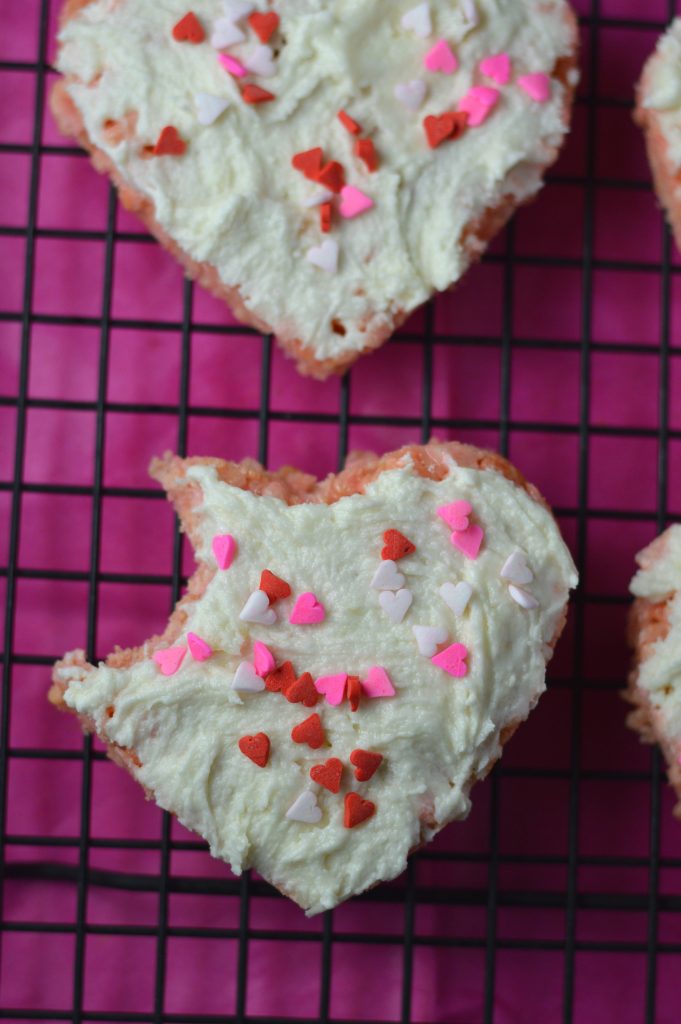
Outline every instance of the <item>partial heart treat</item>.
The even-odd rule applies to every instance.
[[[638,88],[635,118],[644,132],[648,156],[658,197],[667,214],[674,234],[677,247],[681,250],[681,18],[676,18],[659,40],[653,54],[646,63]]]
[[[96,169],[110,175],[126,208],[135,212],[195,279],[229,304],[236,318],[275,335],[302,372],[321,378],[348,368],[359,356],[380,346],[414,309],[458,280],[516,208],[536,194],[567,133],[576,81],[577,22],[566,0],[280,0],[235,6],[215,0],[196,0],[190,12],[184,0],[67,0],[62,15],[56,66],[63,76],[52,91],[52,108],[61,129],[89,151]]]
[[[59,707],[77,714],[86,730],[97,732],[114,760],[125,766],[157,803],[207,840],[213,855],[229,862],[236,873],[250,866],[312,914],[403,871],[409,853],[433,837],[446,823],[468,815],[472,783],[488,774],[508,738],[531,711],[545,687],[545,666],[564,624],[569,591],[577,582],[574,566],[552,515],[536,490],[500,456],[457,443],[434,443],[385,455],[352,457],[345,471],[321,481],[289,468],[271,474],[256,463],[167,456],[152,463],[151,474],[165,486],[195,549],[198,566],[164,633],[131,650],[117,650],[96,666],[87,662],[83,651],[71,651],[54,669],[50,699]],[[389,530],[410,542],[397,567],[381,556]],[[291,589],[273,602],[258,586],[265,569]],[[508,575],[509,558],[531,607],[514,600]],[[454,539],[473,528],[483,536],[477,549],[458,547]],[[454,502],[467,503],[464,518],[441,515]],[[258,593],[263,598],[259,614],[242,614]],[[224,537],[232,538],[229,563],[222,559]]]
[[[628,724],[639,733],[644,741],[659,744],[667,761],[669,779],[679,798],[674,814],[681,820],[681,676],[679,669],[681,654],[681,525],[673,525],[637,555],[636,560],[640,568],[632,580],[630,589],[635,599],[630,618],[630,642],[634,652],[634,664],[624,697],[636,707],[628,716]]]

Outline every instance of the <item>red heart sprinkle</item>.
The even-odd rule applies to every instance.
[[[364,138],[356,141],[354,149],[356,156],[363,161],[370,173],[374,172],[378,169],[379,163],[377,154],[372,139]]]
[[[377,753],[368,751],[359,748],[352,751],[350,755],[350,761],[355,767],[355,776],[358,781],[364,782],[370,780],[382,762],[383,756]]]
[[[345,184],[344,170],[341,164],[336,161],[328,161],[321,169],[316,176],[315,180],[336,194],[340,193]]]
[[[396,561],[416,551],[416,546],[400,532],[395,529],[389,529],[383,534],[384,545],[381,554],[382,560],[391,560]]]
[[[341,780],[343,769],[343,765],[340,759],[331,757],[325,763],[313,766],[310,770],[310,776],[313,781],[335,794],[339,793]]]
[[[310,673],[305,672],[299,678],[289,685],[285,691],[285,695],[287,700],[292,703],[301,703],[308,707],[314,707],[319,699],[320,695],[315,688],[313,679]]]
[[[323,164],[323,150],[318,147],[294,155],[291,162],[294,168],[304,174],[305,177],[311,180],[317,180],[317,176],[321,171]]]
[[[259,589],[267,594],[270,604],[271,605],[281,598],[285,598],[291,595],[291,586],[286,582],[266,569],[261,572]]]
[[[287,661],[276,668],[274,672],[268,674],[265,679],[266,688],[271,692],[281,692],[285,694],[289,686],[296,682],[296,674],[291,662]]]
[[[165,126],[161,131],[157,141],[153,148],[153,153],[155,156],[168,155],[184,155],[188,144],[183,140],[174,126]]]
[[[373,816],[377,806],[371,801],[362,799],[357,793],[351,792],[345,795],[344,810],[344,819],[343,823],[345,828],[352,828]]]
[[[254,84],[248,84],[243,87],[242,92],[242,98],[246,104],[258,104],[271,101],[276,98],[274,94]]]
[[[194,12],[190,11],[175,24],[172,30],[172,35],[175,40],[179,42],[187,42],[195,44],[201,43],[205,38],[205,33],[202,26]]]
[[[323,233],[326,233],[330,232],[332,224],[332,204],[327,202],[320,205],[320,228]]]
[[[268,761],[270,749],[270,741],[267,735],[262,732],[254,735],[247,735],[239,739],[238,746],[242,753],[260,767],[265,767]]]
[[[357,135],[361,133],[361,126],[343,110],[339,110],[337,117],[350,134]]]
[[[355,676],[348,676],[346,683],[346,695],[351,707],[351,711],[355,712],[359,707],[362,689],[359,677]]]
[[[325,736],[319,715],[315,713],[293,728],[291,732],[291,738],[295,743],[306,744],[313,749],[317,749],[322,746]]]
[[[429,116],[425,118],[423,123],[428,143],[431,148],[437,148],[440,144],[449,139],[454,140],[460,138],[464,132],[468,121],[468,112],[460,112],[447,112],[439,116]]]
[[[263,43],[267,43],[276,30],[279,24],[279,15],[274,12],[269,12],[265,13],[259,12],[254,12],[247,19],[250,26]]]

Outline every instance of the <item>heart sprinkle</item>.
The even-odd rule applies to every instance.
[[[319,208],[320,224],[320,230],[324,233],[329,233],[332,225],[332,206],[330,202],[326,202],[321,204]]]
[[[161,131],[157,140],[153,148],[153,155],[158,156],[168,155],[181,156],[186,152],[187,144],[181,137],[177,129],[173,126],[165,126]]]
[[[239,22],[248,16],[254,10],[254,4],[248,0],[223,0],[223,6],[226,18],[233,22]]]
[[[419,79],[416,79],[409,82],[396,85],[394,89],[395,98],[404,106],[408,109],[415,112],[421,108],[426,96],[427,88],[426,83]]]
[[[219,50],[244,41],[246,37],[243,31],[229,18],[220,18],[213,25],[210,41],[212,47]]]
[[[484,86],[478,86],[470,89],[468,93],[459,100],[458,110],[468,114],[468,127],[477,127],[485,121],[496,105],[501,95],[499,90]]]
[[[325,736],[319,715],[314,713],[302,722],[295,726],[291,732],[291,737],[294,742],[300,744],[306,744],[313,749],[318,749],[324,742]]]
[[[355,155],[362,160],[370,173],[374,173],[378,169],[379,163],[378,158],[373,141],[368,138],[361,138],[356,141],[354,149]]]
[[[326,614],[324,607],[318,600],[314,593],[307,592],[300,595],[297,600],[289,618],[290,623],[296,625],[307,625],[320,623],[325,620]]]
[[[503,85],[507,84],[510,79],[511,69],[511,63],[509,55],[504,52],[502,53],[488,56],[481,61],[479,66],[481,73],[497,82],[498,84]]]
[[[154,652],[153,657],[154,662],[158,665],[162,675],[169,677],[175,674],[179,669],[186,654],[186,647],[171,647]]]
[[[318,147],[295,154],[292,158],[291,163],[294,168],[304,174],[306,178],[316,181],[323,167],[323,150]]]
[[[465,530],[452,533],[450,537],[450,542],[468,558],[474,561],[478,556],[479,552],[484,536],[484,532],[482,528],[476,524],[472,524]]]
[[[343,110],[340,110],[337,115],[338,119],[350,134],[357,135],[361,134],[361,126]]]
[[[517,79],[517,83],[527,94],[534,102],[541,104],[546,102],[550,99],[551,93],[551,81],[549,76],[544,73],[534,73],[521,76]]]
[[[219,569],[224,570],[228,569],[231,565],[235,556],[236,545],[234,537],[228,533],[224,535],[216,535],[212,541],[212,550]]]
[[[396,562],[389,558],[382,561],[381,562],[372,579],[370,587],[380,591],[384,590],[397,591],[402,587],[405,581],[404,575],[397,571]]]
[[[232,681],[232,689],[236,691],[247,692],[262,692],[265,688],[265,682],[258,673],[254,665],[243,660],[238,666]]]
[[[369,671],[362,685],[363,692],[369,698],[385,698],[395,696],[396,691],[386,670],[379,666],[373,666]]]
[[[194,12],[190,11],[175,24],[172,30],[172,35],[175,40],[179,42],[188,42],[194,44],[201,43],[205,38],[205,33],[202,26]]]
[[[287,661],[266,676],[265,681],[266,688],[271,692],[280,692],[285,693],[289,686],[293,684],[296,680],[296,674],[291,662]]]
[[[285,581],[271,572],[270,570],[266,569],[261,572],[259,589],[267,595],[270,605],[275,603],[278,599],[284,599],[290,596],[292,591],[290,585]]]
[[[431,627],[416,625],[411,628],[415,636],[420,654],[425,657],[432,658],[436,654],[438,646],[446,642],[448,635],[446,629],[438,627]]]
[[[388,591],[381,591],[379,595],[379,603],[384,611],[394,624],[400,624],[403,620],[413,600],[413,594],[407,589],[403,588],[396,592]]]
[[[335,194],[341,194],[345,184],[344,171],[342,165],[336,161],[328,161],[317,173],[315,180]]]
[[[462,10],[466,19],[466,28],[473,28],[477,26],[479,22],[479,15],[474,0],[460,0]]]
[[[241,752],[258,766],[262,768],[266,767],[268,761],[270,750],[270,741],[268,736],[261,732],[254,735],[247,735],[240,738],[238,742],[238,746]]]
[[[255,105],[272,101],[276,98],[274,94],[254,84],[248,84],[243,87],[241,94],[244,102],[251,105]]]
[[[302,205],[306,208],[313,208],[330,202],[333,198],[333,193],[326,190],[321,190],[313,195],[305,198],[302,202]]]
[[[424,57],[424,64],[427,69],[432,72],[440,72],[444,74],[453,74],[459,65],[457,59],[446,40],[440,39]]]
[[[447,112],[438,116],[427,116],[424,120],[423,125],[428,143],[431,148],[436,148],[444,142],[449,140],[454,141],[460,138],[465,132],[468,120],[468,116],[464,111],[458,112]]]
[[[468,672],[468,667],[465,660],[468,656],[468,650],[463,644],[455,643],[449,646],[442,651],[430,659],[432,663],[443,670],[450,675],[458,678],[462,678],[466,676]]]
[[[328,704],[335,706],[339,706],[344,699],[346,690],[347,674],[343,673],[319,677],[314,684],[318,693],[325,696]]]
[[[187,635],[187,643],[191,654],[195,661],[202,662],[207,660],[212,656],[213,651],[209,644],[196,634],[190,631]]]
[[[332,757],[322,764],[314,765],[310,770],[310,776],[313,781],[335,794],[339,794],[341,781],[343,770],[343,764],[340,759]]]
[[[343,823],[345,828],[353,828],[374,815],[377,806],[371,801],[362,799],[357,793],[351,792],[345,795],[344,808],[344,818]]]
[[[268,647],[260,641],[255,641],[253,647],[253,663],[256,673],[264,679],[275,671],[276,663],[274,657]]]
[[[243,621],[265,625],[273,625],[276,621],[276,614],[274,610],[269,607],[269,599],[266,593],[261,590],[257,590],[250,595],[239,615],[239,619]]]
[[[197,114],[197,120],[200,125],[205,126],[209,126],[215,122],[226,109],[229,105],[229,100],[223,97],[215,96],[207,93],[199,92],[194,95],[194,101]]]
[[[286,813],[286,818],[290,820],[310,824],[316,824],[321,820],[322,812],[317,802],[316,795],[311,791],[305,790],[293,803]]]
[[[463,614],[469,602],[472,595],[472,587],[465,581],[461,581],[456,584],[447,582],[440,586],[438,592],[442,598],[455,615],[459,616]]]
[[[374,201],[360,190],[353,186],[343,186],[341,193],[341,202],[339,210],[342,217],[346,219],[352,219],[371,209],[374,205]]]
[[[316,705],[319,699],[319,694],[316,689],[311,675],[305,672],[296,680],[288,686],[284,694],[287,700],[291,703],[301,703],[306,707],[310,708]]]
[[[260,12],[253,12],[248,18],[248,22],[250,26],[262,42],[267,43],[279,26],[279,16],[275,12],[271,11],[266,13]]]
[[[408,555],[416,551],[416,546],[405,536],[396,529],[389,529],[384,532],[383,536],[384,546],[381,552],[381,559],[395,562]]]
[[[346,689],[346,693],[350,706],[352,712],[356,712],[360,704],[362,693],[362,686],[358,676],[349,675],[347,679]]]
[[[512,584],[508,588],[511,597],[518,605],[527,610],[531,610],[536,609],[539,605],[539,603],[535,597],[524,590]]]
[[[464,531],[470,526],[469,517],[472,513],[472,507],[468,501],[458,500],[447,505],[441,506],[436,509],[437,515],[454,531]]]
[[[432,32],[432,26],[429,3],[423,2],[406,12],[401,19],[401,23],[402,27],[413,32],[420,38],[427,38]]]
[[[233,76],[239,78],[247,76],[247,71],[243,64],[238,60],[230,55],[220,53],[218,56],[218,61],[227,72]]]
[[[306,255],[307,261],[318,268],[330,274],[335,274],[337,270],[339,254],[338,244],[332,239],[326,239],[318,246],[310,248]]]
[[[362,782],[369,781],[375,773],[383,760],[383,756],[377,753],[368,751],[359,748],[352,751],[350,755],[350,761],[355,768],[355,778]]]
[[[256,75],[263,77],[272,77],[276,72],[276,67],[273,58],[273,51],[269,46],[261,44],[256,47],[244,60],[244,64],[248,71]]]
[[[534,575],[527,563],[526,554],[522,551],[516,548],[507,559],[500,572],[501,578],[507,580],[512,583],[520,585],[531,583],[534,579]]]

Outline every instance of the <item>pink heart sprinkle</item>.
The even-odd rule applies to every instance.
[[[551,81],[549,76],[544,73],[533,73],[522,76],[517,79],[517,83],[530,97],[535,103],[544,103],[549,100],[551,93]]]
[[[299,596],[291,613],[289,620],[291,624],[313,624],[322,622],[325,618],[325,610],[322,604],[319,602],[314,593],[306,592]]]
[[[212,649],[204,640],[194,633],[190,632],[187,635],[187,641],[190,652],[194,660],[201,662],[210,658],[213,652]]]
[[[450,537],[451,543],[469,559],[474,560],[477,558],[484,536],[484,532],[482,528],[475,524],[470,524],[466,530],[452,533]]]
[[[498,101],[501,93],[497,89],[484,86],[479,86],[471,88],[459,102],[457,110],[468,113],[468,127],[474,127],[479,126],[486,120]]]
[[[431,658],[432,663],[454,677],[461,678],[465,677],[468,672],[468,667],[465,660],[468,656],[468,650],[463,644],[457,643],[453,643],[442,651]]]
[[[229,73],[235,77],[241,78],[247,76],[247,70],[241,62],[228,54],[220,53],[218,56],[218,60],[222,67]]]
[[[253,647],[253,663],[257,675],[264,678],[275,669],[276,665],[274,657],[268,647],[263,643],[259,641],[255,641]]]
[[[378,666],[373,666],[369,671],[366,678],[362,684],[363,692],[370,698],[374,698],[391,697],[395,695],[395,689],[385,669]]]
[[[339,208],[341,216],[347,219],[351,219],[370,209],[374,206],[374,201],[354,186],[344,186],[341,191],[341,203]]]
[[[225,535],[218,535],[213,538],[212,545],[212,550],[216,560],[219,569],[224,570],[228,569],[232,563],[235,554],[236,544],[233,536],[227,534]]]
[[[507,84],[510,78],[511,66],[510,56],[506,52],[495,55],[491,55],[483,59],[479,65],[481,73],[494,80],[501,85]]]
[[[316,691],[325,696],[328,703],[333,706],[339,706],[342,702],[344,698],[347,678],[347,674],[342,673],[334,675],[319,677],[314,684]]]
[[[459,500],[444,506],[437,508],[437,514],[453,531],[465,531],[469,526],[469,517],[472,512],[472,506],[467,501]]]
[[[159,667],[163,676],[172,676],[177,672],[186,654],[186,647],[172,647],[156,651],[153,655],[153,659]]]
[[[456,71],[458,64],[457,59],[446,40],[440,39],[424,57],[424,64],[427,69],[433,72],[439,71],[445,74],[451,74]]]

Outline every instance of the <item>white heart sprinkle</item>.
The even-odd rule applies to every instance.
[[[273,58],[273,49],[267,45],[263,44],[257,46],[244,60],[245,67],[254,74],[263,77],[272,77],[276,72],[276,67]]]
[[[478,12],[474,0],[461,0],[461,7],[465,17],[466,21],[468,27],[472,28],[477,26],[479,22]]]
[[[396,85],[394,89],[394,94],[397,100],[408,109],[412,111],[418,111],[425,100],[427,89],[426,83],[421,79],[416,79],[409,82]]]
[[[508,589],[511,597],[518,605],[527,610],[531,610],[538,607],[539,603],[535,597],[522,589],[511,584]]]
[[[381,591],[397,591],[402,587],[405,581],[404,575],[397,571],[397,564],[392,560],[387,559],[381,562],[373,577],[370,586],[374,589]]]
[[[318,823],[321,819],[322,815],[322,811],[317,802],[316,794],[309,790],[306,790],[298,796],[286,813],[286,818],[290,820],[295,821],[312,824]]]
[[[333,199],[333,193],[323,190],[309,197],[305,198],[302,202],[302,205],[306,208],[312,208],[320,205]]]
[[[427,38],[432,32],[432,24],[430,12],[430,7],[428,2],[423,2],[406,12],[401,19],[401,23],[404,28],[413,31],[419,38]]]
[[[447,640],[448,636],[446,629],[437,627],[431,627],[415,625],[412,629],[416,638],[417,643],[420,654],[431,659],[436,654],[438,645],[442,644]]]
[[[233,22],[240,21],[249,15],[254,9],[255,4],[247,0],[223,0],[223,9],[226,17]]]
[[[197,119],[200,125],[207,126],[213,124],[229,105],[229,100],[223,97],[216,96],[206,93],[200,92],[195,94],[194,98],[197,114]]]
[[[238,617],[243,621],[267,625],[273,625],[276,621],[276,613],[269,605],[269,599],[266,593],[260,589],[251,594]]]
[[[214,22],[210,39],[210,44],[216,49],[222,49],[244,41],[246,37],[243,31],[229,18],[221,18]]]
[[[528,565],[525,553],[517,548],[507,559],[500,572],[501,578],[520,585],[533,582],[534,576]]]
[[[442,598],[455,615],[459,616],[463,614],[467,606],[472,595],[472,587],[466,581],[461,581],[456,584],[449,582],[444,583],[439,589],[439,593]]]
[[[306,258],[312,264],[328,273],[333,274],[337,272],[339,250],[336,242],[330,239],[326,239],[320,246],[312,247],[308,252]]]
[[[394,624],[398,624],[402,622],[412,602],[413,598],[412,593],[407,589],[401,589],[397,592],[387,591],[382,591],[379,595],[379,602],[382,608]]]
[[[232,681],[232,689],[237,691],[252,692],[260,692],[265,689],[265,683],[263,678],[257,674],[254,665],[243,660],[238,666]]]

